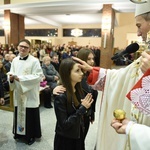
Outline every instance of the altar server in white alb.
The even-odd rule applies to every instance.
[[[8,74],[9,79],[10,83],[10,89],[13,90],[13,99],[15,108],[14,111],[14,118],[13,127],[14,139],[25,139],[27,144],[30,145],[34,143],[35,142],[35,138],[40,138],[41,136],[41,127],[40,122],[39,105],[40,103],[39,98],[39,94],[40,82],[42,78],[43,73],[38,59],[34,58],[33,56],[29,54],[31,43],[30,45],[30,41],[24,39],[19,42],[18,46],[19,54],[12,62],[10,71]]]
[[[146,115],[141,112],[131,103],[126,96],[126,95],[132,88],[136,83],[142,76],[148,65],[146,64],[145,66],[145,62],[150,62],[148,57],[150,57],[145,51],[140,58],[136,60],[131,64],[124,68],[118,69],[119,70],[111,69],[107,69],[96,67],[92,67],[88,66],[85,62],[82,61],[77,58],[73,58],[76,60],[80,62],[81,64],[80,66],[81,68],[90,72],[88,79],[88,83],[91,84],[94,89],[103,91],[101,106],[99,106],[100,109],[99,120],[97,136],[96,146],[96,150],[126,150],[130,149],[130,145],[127,140],[126,135],[116,134],[115,130],[110,126],[111,121],[114,117],[113,116],[113,111],[116,109],[122,109],[126,112],[126,116],[127,118],[131,118],[132,121],[145,125],[149,127],[150,125],[150,120],[149,116]],[[139,10],[139,8],[136,8],[136,25],[138,29],[138,36],[141,36],[146,39],[147,33],[149,31],[150,27],[150,0],[147,1],[149,2],[142,6],[142,11]]]

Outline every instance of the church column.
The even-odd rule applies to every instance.
[[[112,62],[111,58],[112,56],[113,50],[114,34],[115,15],[115,11],[112,9],[112,5],[110,4],[106,4],[108,5],[103,5],[102,16],[102,25],[101,30],[102,28],[101,33],[102,33],[101,40],[101,57],[100,62],[101,62],[100,66],[104,68],[111,68]]]
[[[11,42],[12,43],[16,46],[20,40],[21,39],[25,38],[24,37],[25,28],[24,21],[24,16],[22,16],[18,14],[11,13],[11,11],[9,10],[4,10],[4,24],[5,40],[5,44],[8,44],[10,47]],[[4,4],[10,4],[10,0],[4,0]]]

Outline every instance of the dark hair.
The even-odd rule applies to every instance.
[[[26,42],[30,47],[31,45],[30,41],[26,39],[23,39],[19,41],[18,45],[22,42]]]
[[[71,82],[71,71],[73,68],[73,67],[77,62],[70,58],[69,58],[62,60],[62,61],[60,65],[59,72],[61,80],[62,85],[66,88],[67,98],[68,101],[71,105],[72,101],[73,101],[76,107],[78,106],[80,102],[77,99],[73,90]],[[79,95],[83,96],[83,92],[81,86],[80,82],[79,84],[78,82],[75,86],[76,91]]]
[[[92,53],[93,55],[94,57],[94,55],[93,51],[87,48],[83,48],[81,49],[80,49],[77,55],[77,57],[86,62],[87,62],[89,54]]]
[[[86,62],[87,62],[89,54],[91,54],[92,52],[93,56],[95,56],[92,50],[87,48],[81,48],[78,53],[77,56],[77,57]],[[84,72],[84,76],[88,76],[89,74],[89,72]]]

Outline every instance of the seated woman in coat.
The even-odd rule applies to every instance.
[[[57,85],[57,83],[59,79],[59,74],[51,63],[51,58],[49,56],[45,56],[43,59],[43,62],[42,67],[44,75],[46,79],[47,83],[50,87],[52,89],[54,89]]]

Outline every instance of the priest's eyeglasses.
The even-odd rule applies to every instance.
[[[27,50],[29,47],[21,45],[18,46],[23,49],[23,48]]]

